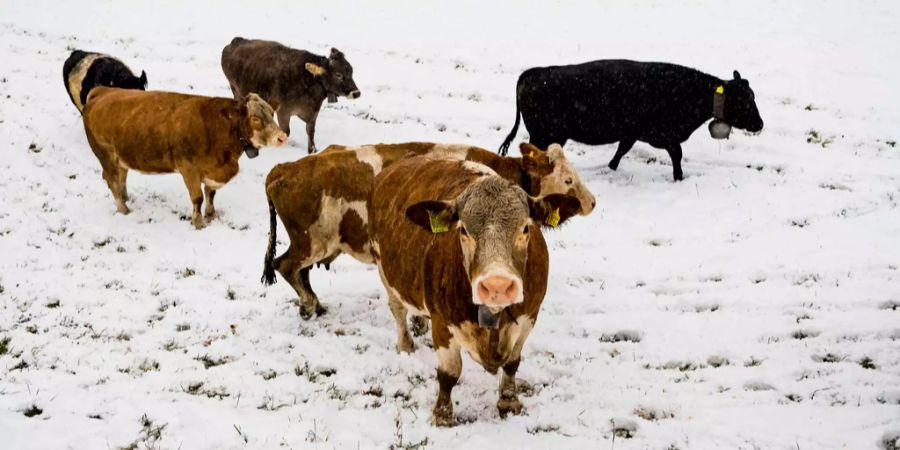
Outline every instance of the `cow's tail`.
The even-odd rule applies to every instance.
[[[261,282],[265,285],[271,285],[276,282],[276,278],[274,264],[276,245],[277,219],[277,213],[273,201],[267,196],[269,211],[269,219],[270,228],[268,240],[268,245],[264,259],[264,268]]]
[[[517,133],[520,122],[520,113],[518,101],[518,96],[517,94],[516,105],[516,112],[514,125],[512,129],[508,135],[500,146],[498,150],[498,154],[502,156],[506,156],[510,145]]]

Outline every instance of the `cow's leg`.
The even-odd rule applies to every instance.
[[[193,206],[191,222],[197,230],[204,228],[206,224],[201,213],[201,210],[203,202],[203,194],[201,186],[202,183],[200,175],[192,172],[183,172],[182,174],[184,182],[188,190]]]
[[[435,426],[453,426],[453,413],[451,393],[458,380],[461,373],[462,363],[459,344],[452,337],[444,324],[432,322],[432,334],[438,358],[437,378],[439,387],[436,403],[433,409],[432,420]]]
[[[119,166],[114,166],[110,164],[109,167],[103,167],[103,177],[107,184],[112,194],[117,205],[117,212],[124,214],[129,214],[130,210],[127,206],[128,197],[126,183],[128,170]]]
[[[204,192],[206,203],[204,217],[207,221],[211,221],[218,217],[215,209],[214,202],[214,198],[216,194],[216,190],[212,188],[208,185],[204,184]]]
[[[499,389],[499,397],[497,405],[500,417],[505,417],[510,413],[517,415],[521,414],[522,406],[518,398],[515,377],[520,362],[520,358],[502,365],[502,371]]]
[[[301,307],[310,318],[313,313],[317,316],[325,314],[327,310],[319,301],[311,286],[309,275],[312,268],[312,264],[303,268],[299,271],[302,284],[306,293],[305,300],[301,302]]]
[[[671,160],[673,167],[673,176],[675,181],[679,181],[683,180],[683,174],[681,165],[682,155],[682,150],[680,144],[675,144],[666,148]]]
[[[411,353],[416,349],[407,326],[407,318],[408,312],[407,308],[397,296],[391,293],[389,288],[388,295],[389,307],[396,321],[397,335],[397,341],[396,348],[398,352]]]
[[[635,144],[636,140],[632,139],[621,139],[619,143],[616,153],[610,161],[608,167],[613,170],[616,170],[619,165],[621,158],[625,156]]]
[[[282,105],[277,112],[277,118],[278,124],[280,128],[286,135],[290,136],[290,120],[293,115],[289,108]]]
[[[298,296],[301,318],[308,320],[317,314],[321,314],[325,312],[325,308],[321,306],[317,297],[310,287],[309,276],[309,271],[311,268],[312,262],[307,261],[308,255],[301,254],[301,250],[294,241],[286,252],[275,259],[273,263],[276,269],[295,291]]]
[[[310,119],[306,119],[306,129],[308,140],[308,154],[313,154],[317,152],[317,149],[315,145],[314,139],[316,122],[318,114],[318,110],[311,115]]]

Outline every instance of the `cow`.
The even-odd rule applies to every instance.
[[[97,87],[91,91],[82,117],[89,145],[101,164],[103,176],[116,202],[118,212],[128,215],[126,181],[128,170],[157,174],[179,172],[183,178],[193,204],[192,223],[199,230],[217,216],[214,205],[214,194],[238,173],[240,156],[256,157],[261,147],[282,145],[288,137],[275,124],[273,107],[253,93],[239,100],[164,92],[127,90],[115,88]],[[205,219],[201,212],[205,193],[206,199]]]
[[[682,152],[681,145],[699,127],[711,117],[710,132],[715,139],[727,138],[731,126],[755,133],[764,128],[749,83],[735,70],[733,79],[726,81],[690,68],[672,64],[623,60],[600,60],[576,65],[531,68],[523,72],[518,79],[516,94],[516,116],[514,126],[498,150],[501,155],[505,154],[518,129],[520,118],[524,121],[532,143],[540,147],[555,141],[564,145],[568,139],[591,145],[619,143],[617,151],[609,163],[609,169],[616,170],[621,159],[638,140],[667,151],[672,161],[674,180],[683,180],[681,164]]]
[[[94,87],[101,86],[114,87],[129,89],[145,90],[148,82],[146,74],[143,70],[140,76],[136,76],[123,62],[111,56],[99,53],[87,52],[80,50],[74,50],[66,60],[63,67],[63,81],[68,94],[72,102],[80,113],[83,112],[84,106],[90,92]]]
[[[536,320],[547,288],[549,256],[540,226],[558,226],[581,210],[582,204],[577,197],[561,194],[534,197],[486,166],[469,161],[449,160],[423,155],[402,160],[382,171],[376,178],[368,206],[372,250],[387,294],[390,309],[396,321],[399,351],[410,351],[413,346],[405,318],[409,312],[430,317],[433,345],[437,353],[438,394],[431,418],[435,426],[453,425],[451,392],[461,373],[462,365],[460,350],[465,349],[473,359],[494,375],[502,367],[497,406],[500,416],[521,413],[522,407],[517,397],[515,376],[520,363],[523,345]]]
[[[522,158],[501,157],[489,151],[473,146],[411,142],[413,143],[368,145],[354,148],[331,146],[321,153],[276,166],[267,176],[266,185],[270,216],[270,232],[264,262],[262,282],[269,286],[276,281],[276,269],[299,295],[300,313],[305,320],[326,311],[313,291],[309,279],[310,271],[314,264],[329,265],[340,253],[345,253],[366,264],[375,264],[370,254],[366,205],[376,174],[404,156],[427,154],[448,158],[476,161],[485,164],[507,179],[521,186],[531,195],[546,195],[550,193],[571,193],[581,201],[580,214],[587,215],[594,209],[595,199],[565,156],[561,147],[553,144],[545,152],[528,143],[521,145]],[[275,259],[277,222],[279,214],[290,239],[290,246],[284,254]]]
[[[359,98],[361,94],[353,79],[353,69],[341,51],[333,47],[328,57],[320,56],[307,51],[294,49],[273,41],[253,40],[236,37],[222,51],[221,66],[236,99],[253,91],[269,102],[280,103],[277,113],[279,126],[285,133],[290,134],[290,118],[295,115],[306,123],[308,154],[316,153],[317,149],[314,140],[316,121],[323,102],[327,98],[330,103],[336,102],[338,96],[345,96],[351,99]]]

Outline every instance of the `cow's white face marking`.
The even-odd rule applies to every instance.
[[[106,58],[110,57],[103,54],[89,54],[79,61],[69,74],[68,78],[70,94],[78,110],[83,112],[84,106],[80,100],[81,95],[82,85],[86,73],[96,59]]]
[[[374,175],[378,175],[383,167],[383,159],[377,152],[374,146],[367,145],[358,148],[355,151],[358,161],[368,164],[372,167]]]
[[[551,144],[547,151],[548,156],[554,167],[553,172],[541,179],[541,191],[538,195],[543,196],[556,193],[563,194],[573,193],[579,200],[581,204],[580,215],[587,215],[591,213],[595,204],[595,197],[589,190],[574,167],[566,158],[562,147],[558,144]]]

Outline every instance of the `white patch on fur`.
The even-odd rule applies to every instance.
[[[438,159],[465,160],[468,154],[469,149],[472,146],[459,144],[436,144],[428,154]]]
[[[436,348],[439,369],[452,376],[460,377],[462,368],[462,360],[460,352],[460,344],[454,339],[450,339],[449,346]]]
[[[417,306],[413,305],[407,300],[394,288],[389,284],[384,274],[381,264],[379,262],[378,266],[379,274],[381,278],[383,285],[390,296],[392,296],[400,301],[407,308],[408,312],[414,315],[421,316],[430,317],[430,314],[427,310],[427,306],[425,306],[426,310],[419,309]],[[377,248],[378,244],[376,243],[373,245]]]
[[[528,335],[532,329],[534,322],[526,315],[521,315],[516,318],[516,322],[505,322],[502,328],[497,351],[506,363],[519,357],[521,350]],[[478,340],[476,331],[480,329],[477,323],[467,321],[457,325],[450,325],[448,328],[453,337],[469,354],[471,358],[480,364],[485,365],[478,352]]]
[[[365,245],[362,252],[356,252],[348,245],[341,242],[339,230],[341,221],[346,213],[351,210],[358,214],[365,225],[367,218],[366,202],[362,201],[347,201],[339,198],[323,195],[319,211],[319,218],[307,229],[311,242],[309,261],[319,261],[332,255],[338,251],[347,254],[364,263],[371,264],[375,263],[368,244]]]
[[[499,176],[496,172],[487,166],[476,162],[470,161],[463,161],[463,167],[469,171],[478,174],[493,176]]]
[[[368,146],[362,146],[355,150],[358,161],[365,163],[371,166],[375,175],[379,174],[383,167],[383,159],[377,152],[374,146],[366,145]],[[363,217],[365,221],[365,216],[363,216]]]
[[[110,57],[108,55],[100,54],[89,54],[78,62],[68,75],[69,90],[73,101],[79,111],[83,111],[84,107],[80,99],[83,81],[87,71],[97,59],[108,58]]]
[[[202,180],[204,184],[210,188],[215,190],[224,187],[226,183],[213,180],[206,178]]]

